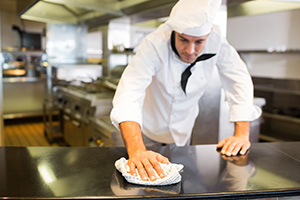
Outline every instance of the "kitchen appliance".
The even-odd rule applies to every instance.
[[[1,52],[2,56],[4,59],[4,61],[2,65],[2,69],[3,77],[25,77],[27,73],[27,57],[25,53],[21,52]]]
[[[67,143],[72,146],[85,146],[86,144],[85,134],[83,133],[87,132],[88,120],[89,115],[92,111],[89,107],[90,103],[88,100],[72,95],[65,93],[63,99],[63,106],[64,106],[62,111],[63,119],[63,128],[64,138]]]
[[[63,137],[67,144],[71,146],[112,146],[113,144],[112,136],[109,133],[101,131],[96,131],[99,129],[97,124],[99,120],[95,119],[105,116],[108,116],[112,108],[112,99],[115,91],[108,88],[102,88],[99,84],[95,83],[81,83],[81,85],[75,85],[69,84],[65,86],[58,86],[54,100],[60,112],[60,116],[62,119],[61,125],[63,132]],[[100,88],[98,91],[94,88]],[[84,87],[84,85],[88,86],[90,87]]]
[[[94,147],[125,147],[120,131],[115,128],[112,124],[109,116],[96,116],[96,117],[90,119],[90,134],[88,139],[89,141],[89,145],[87,146]]]
[[[31,116],[40,116],[43,110],[42,106],[46,93],[45,89],[46,81],[42,75],[42,70],[39,64],[40,56],[41,52],[23,52],[13,48],[7,48],[0,53],[0,57],[2,58],[3,62],[0,66],[1,66],[2,75],[3,79],[3,109],[4,119],[21,118]],[[20,105],[20,99],[22,99],[22,103]]]
[[[21,30],[18,26],[14,25],[12,26],[12,30],[13,30],[17,31],[20,37],[21,41],[21,48],[23,48],[33,50],[41,50],[42,37],[40,33],[29,33]]]

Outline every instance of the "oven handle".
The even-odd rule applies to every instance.
[[[80,122],[73,120],[72,119],[72,124],[77,127],[80,127]]]
[[[63,119],[67,121],[71,120],[70,119],[70,117],[66,115],[63,115]]]

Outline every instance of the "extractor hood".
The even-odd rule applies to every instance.
[[[159,0],[161,1],[153,0],[39,0],[32,4],[21,13],[21,18],[29,20],[47,23],[61,23],[76,24],[85,23],[89,28],[107,24],[112,19],[127,16],[132,16],[136,19],[153,19],[168,16],[171,9],[178,0]]]

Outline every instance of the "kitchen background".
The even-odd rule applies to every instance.
[[[2,68],[0,76],[0,103],[1,127],[0,144],[8,146],[24,146],[37,131],[46,142],[33,143],[33,145],[52,145],[62,141],[64,145],[77,146],[123,146],[119,132],[110,124],[109,117],[112,98],[122,72],[134,54],[139,42],[150,32],[164,22],[176,0],[157,1],[153,0],[49,0],[0,0],[0,37],[1,53],[0,60]],[[287,141],[300,139],[300,70],[299,66],[300,60],[300,3],[295,0],[229,0],[223,2],[220,12],[215,21],[229,41],[238,51],[247,65],[255,86],[255,103],[263,108],[263,116],[251,124],[251,138],[252,142],[267,141]],[[199,102],[200,110],[193,133],[192,144],[214,143],[232,133],[233,124],[228,123],[228,108],[216,71],[208,90]],[[23,140],[18,138],[18,133],[22,134]],[[20,128],[20,123],[25,126]]]

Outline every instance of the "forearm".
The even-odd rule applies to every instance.
[[[146,148],[143,141],[140,125],[136,122],[130,121],[120,122],[120,128],[127,150],[129,156],[133,155],[136,151],[145,151],[146,149]]]
[[[239,122],[235,122],[235,129],[234,136],[240,137],[244,137],[244,138],[249,140],[250,134],[250,122],[248,121],[237,121]]]
[[[127,150],[129,156],[128,163],[127,163],[130,169],[130,173],[136,177],[136,167],[143,181],[147,181],[149,176],[151,181],[157,180],[153,169],[154,168],[157,173],[162,178],[165,176],[163,171],[159,163],[159,162],[168,164],[169,162],[167,158],[157,153],[151,151],[147,151],[143,141],[140,125],[137,122],[127,121],[119,124],[122,134]]]

